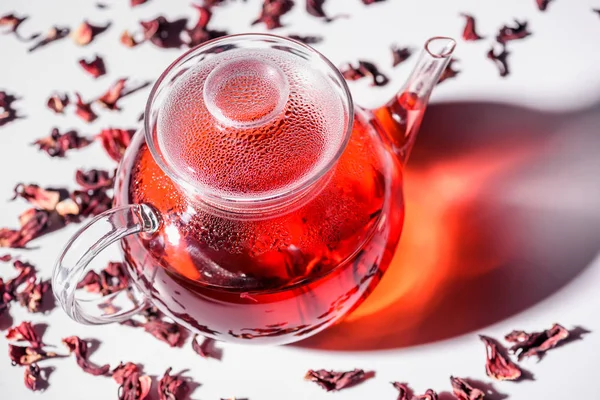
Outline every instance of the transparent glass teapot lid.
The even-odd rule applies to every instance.
[[[179,184],[207,199],[237,203],[252,203],[276,199],[304,189],[325,173],[341,154],[349,137],[353,115],[350,94],[343,78],[332,64],[312,48],[291,40],[270,35],[246,34],[217,39],[187,53],[172,64],[155,85],[146,109],[146,138],[154,157],[165,172]]]

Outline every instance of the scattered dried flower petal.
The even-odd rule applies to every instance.
[[[107,90],[105,94],[100,97],[97,101],[103,106],[111,110],[119,110],[119,107],[117,106],[117,102],[123,95],[123,91],[127,78],[122,78],[116,82]]]
[[[348,64],[340,70],[342,74],[346,80],[354,81],[362,78],[368,76],[372,78],[372,82],[371,86],[383,86],[387,84],[390,80],[384,74],[379,71],[377,67],[373,63],[365,61],[359,60],[358,63],[358,67],[354,67],[350,64]]]
[[[322,369],[318,370],[310,370],[305,374],[305,379],[316,383],[327,391],[337,391],[358,384],[369,378],[363,369],[355,369],[351,371],[340,372],[334,371],[329,371]]]
[[[134,37],[126,30],[121,34],[120,38],[120,42],[127,47],[131,48],[136,46],[141,42],[136,41]]]
[[[210,22],[212,14],[209,8],[205,6],[192,5],[199,13],[198,21],[194,27],[190,29],[185,29],[184,31],[186,39],[184,40],[189,47],[195,47],[209,40],[225,35],[227,32],[207,29],[208,23]]]
[[[24,382],[26,387],[32,391],[35,391],[39,389],[41,384],[43,380],[41,376],[41,370],[37,364],[31,364],[25,368],[24,373]]]
[[[159,48],[180,48],[184,43],[181,38],[181,34],[186,28],[187,19],[180,19],[172,21],[167,20],[164,16],[160,16],[150,21],[140,21],[144,36],[144,40],[148,40]]]
[[[43,300],[44,294],[48,292],[50,288],[50,283],[47,281],[37,281],[36,277],[30,277],[24,289],[16,294],[16,298],[22,306],[26,307],[29,312],[34,313],[39,312]]]
[[[399,391],[398,395],[397,400],[411,400],[412,396],[412,392],[409,388],[407,384],[398,382],[392,382],[393,387]]]
[[[152,381],[150,377],[141,375],[139,368],[136,364],[129,362],[125,364],[121,362],[112,372],[112,377],[117,383],[121,385],[119,389],[119,399],[136,399],[143,400],[149,393]]]
[[[0,91],[0,127],[8,123],[13,121],[18,118],[17,112],[13,107],[12,103],[18,99],[16,97],[7,93],[3,91]]]
[[[439,79],[437,84],[439,84],[445,81],[445,80],[453,78],[457,76],[461,71],[455,69],[454,64],[459,60],[452,58],[445,69],[442,73]]]
[[[25,21],[28,17],[24,17],[20,18],[15,15],[11,13],[7,14],[0,17],[0,27],[7,27],[10,29],[6,32],[16,33],[18,37],[17,30],[18,28],[21,23]]]
[[[97,26],[89,24],[87,21],[83,21],[78,27],[72,34],[72,37],[75,43],[81,46],[91,43],[94,38],[99,34],[103,32],[109,28],[111,24],[109,23],[105,26]]]
[[[36,348],[41,348],[43,344],[40,337],[35,331],[33,327],[29,321],[23,321],[18,325],[10,328],[7,332],[5,336],[7,340],[16,341],[25,341],[29,342],[31,347]]]
[[[310,45],[319,43],[323,41],[323,37],[321,36],[309,35],[302,35],[290,34],[292,35],[288,35],[288,38],[298,41],[302,43]]]
[[[13,190],[14,190],[14,195],[12,201],[18,197],[21,197],[32,205],[38,208],[50,211],[54,210],[60,199],[61,195],[58,190],[44,189],[35,184],[31,184],[27,185],[22,183],[18,183]]]
[[[482,39],[483,37],[476,33],[476,25],[474,17],[470,15],[462,13],[461,15],[466,19],[462,37],[466,41],[474,41]]]
[[[487,53],[487,58],[493,61],[497,67],[501,77],[505,77],[509,75],[510,72],[507,60],[509,53],[504,45],[501,48],[501,52],[497,54],[493,46]]]
[[[0,247],[23,248],[32,240],[44,234],[52,231],[64,226],[65,222],[63,218],[56,213],[43,210],[39,210],[32,208],[22,213],[19,217],[21,227],[17,230],[6,228],[0,228]]]
[[[362,0],[363,4],[368,5],[370,5],[376,3],[386,1],[384,0]]]
[[[112,198],[107,194],[105,188],[92,191],[75,191],[71,194],[71,198],[79,208],[79,216],[84,217],[94,216],[98,215],[112,207]]]
[[[548,5],[551,1],[552,0],[536,0],[536,5],[537,3],[538,8],[540,11],[544,11],[546,10]]]
[[[95,169],[86,170],[76,169],[75,179],[76,183],[83,187],[83,189],[88,190],[94,190],[102,188],[112,188],[113,184],[113,177],[108,171]]]
[[[157,320],[159,319],[147,322],[144,326],[145,331],[151,334],[158,339],[168,344],[172,347],[179,345],[182,338],[182,331],[180,326],[175,323],[168,322],[163,320]]]
[[[198,339],[199,335],[195,334],[192,340],[192,347],[195,352],[202,357],[207,358],[221,359],[221,352],[216,349],[215,346],[216,340],[206,337],[205,336],[201,344],[198,343]]]
[[[277,28],[282,27],[281,21],[281,17],[285,14],[291,10],[294,4],[292,0],[263,0],[262,10],[260,16],[256,20],[252,22],[252,26],[253,25],[263,22],[268,30]]]
[[[68,36],[70,32],[70,29],[61,27],[53,26],[48,32],[45,37],[44,37],[27,50],[30,52],[32,52],[40,48],[44,47],[50,43],[64,38]]]
[[[67,151],[73,149],[79,149],[88,146],[92,141],[79,135],[77,131],[72,130],[61,134],[57,128],[53,128],[49,136],[36,140],[33,144],[37,145],[39,149],[45,152],[52,157],[64,157]]]
[[[187,389],[187,383],[180,377],[170,375],[172,368],[168,368],[160,380],[158,384],[158,388],[159,400],[175,400],[181,398]]]
[[[53,352],[46,352],[41,349],[32,347],[16,346],[9,343],[9,357],[13,365],[29,365],[50,358],[57,357],[57,354]]]
[[[78,364],[84,371],[90,374],[97,376],[101,375],[105,375],[109,372],[110,368],[108,364],[101,366],[96,366],[90,363],[87,359],[88,356],[87,351],[87,343],[76,336],[72,336],[63,339],[62,341],[65,346],[69,349],[69,352],[74,353]]]
[[[412,54],[412,51],[407,47],[399,47],[395,45],[391,47],[391,49],[393,60],[393,67],[395,67],[400,64],[407,60]]]
[[[516,380],[520,378],[522,374],[521,369],[516,364],[512,362],[504,352],[505,349],[494,339],[480,334],[480,338],[485,345],[487,358],[486,361],[486,372],[488,376],[498,380]]]
[[[102,58],[96,55],[94,60],[89,62],[84,59],[80,59],[79,62],[80,66],[87,72],[95,78],[97,78],[105,74],[106,72],[105,66],[104,62]]]
[[[119,162],[130,143],[135,131],[136,130],[130,129],[107,128],[109,129],[103,129],[96,137],[101,143],[108,155],[115,161]]]
[[[428,389],[425,393],[425,394],[417,396],[416,399],[419,400],[438,400],[438,393],[431,389]]]
[[[62,95],[58,94],[54,94],[48,99],[47,103],[47,107],[54,111],[56,113],[62,114],[63,113],[65,108],[69,103],[69,99],[66,93]]]
[[[540,332],[527,333],[522,331],[514,331],[505,336],[505,340],[512,343],[516,343],[509,349],[512,353],[517,355],[518,359],[520,360],[526,357],[530,357],[535,355],[541,358],[545,352],[557,346],[562,341],[568,338],[570,334],[568,330],[560,325],[555,323],[551,328]]]
[[[12,256],[10,254],[7,254],[0,256],[0,261],[4,262],[8,262],[12,260]]]
[[[484,393],[480,390],[473,387],[463,379],[451,376],[450,379],[454,394],[460,400],[480,400],[484,399]]]
[[[522,22],[515,20],[516,26],[512,27],[506,25],[502,27],[496,37],[496,39],[499,43],[504,44],[512,40],[518,40],[524,38],[532,34],[527,29],[528,24],[526,21]]]
[[[131,7],[135,7],[146,3],[149,0],[132,0],[130,1]]]
[[[77,102],[76,105],[76,114],[86,122],[91,122],[95,120],[97,116],[94,112],[91,107],[91,103],[84,103],[79,93],[76,92],[75,94]]]
[[[325,0],[306,0],[306,8],[307,12],[311,15],[319,18],[323,18],[327,22],[331,22],[334,18],[328,17],[323,8]]]

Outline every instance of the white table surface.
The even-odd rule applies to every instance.
[[[592,333],[551,352],[539,363],[531,359],[521,364],[535,375],[535,381],[494,383],[496,389],[514,399],[596,399],[600,353],[600,259],[600,156],[600,17],[590,10],[600,5],[597,0],[554,0],[545,13],[538,11],[533,0],[419,0],[392,0],[366,7],[358,0],[328,0],[325,8],[331,15],[347,14],[351,17],[327,24],[306,14],[301,3],[282,19],[286,26],[274,33],[325,34],[325,41],[315,46],[336,64],[363,58],[374,61],[393,79],[386,88],[370,88],[367,79],[350,84],[355,98],[366,107],[381,104],[394,93],[410,70],[415,58],[392,70],[389,44],[407,45],[417,49],[430,35],[457,36],[460,76],[437,87],[407,174],[407,222],[397,259],[374,294],[348,321],[301,344],[279,347],[222,344],[223,360],[202,359],[192,352],[189,344],[174,350],[142,331],[116,325],[92,327],[75,324],[57,307],[47,315],[29,314],[17,304],[9,311],[15,324],[24,320],[47,325],[43,340],[60,345],[60,338],[71,335],[102,340],[90,359],[101,364],[131,361],[143,364],[145,373],[159,377],[169,365],[200,384],[191,394],[192,399],[214,399],[235,396],[252,400],[287,399],[393,399],[397,396],[389,381],[406,381],[420,394],[430,387],[440,392],[450,390],[449,375],[491,381],[484,372],[484,350],[477,336],[478,332],[500,337],[512,329],[539,330],[558,322],[569,328],[581,325]],[[197,17],[188,0],[155,0],[131,10],[126,0],[104,0],[111,8],[99,11],[92,1],[54,0],[2,0],[0,15],[12,11],[32,17],[20,27],[23,35],[60,23],[75,28],[84,18],[99,25],[112,20],[112,26],[87,47],[77,47],[69,38],[30,54],[12,35],[0,36],[0,88],[22,97],[15,105],[25,118],[0,127],[0,198],[9,199],[16,182],[72,187],[75,168],[114,167],[98,144],[68,154],[66,159],[52,159],[27,144],[49,133],[51,127],[76,128],[89,135],[105,127],[135,127],[149,89],[122,100],[123,112],[103,112],[95,123],[86,124],[71,113],[59,117],[45,108],[46,98],[54,91],[80,91],[86,100],[98,95],[119,77],[130,77],[136,81],[153,80],[182,50],[162,50],[147,43],[131,50],[118,43],[123,29],[137,29],[137,21],[160,15]],[[55,367],[43,399],[116,399],[117,386],[111,379],[86,375],[71,358],[44,362]],[[514,18],[529,20],[532,37],[509,44],[511,75],[503,80],[485,55],[498,28]],[[356,369],[376,370],[376,377],[354,388],[331,394],[302,378],[308,368]],[[41,276],[48,278],[59,249],[79,226],[74,225],[30,243],[37,249],[8,251],[37,265]],[[264,29],[249,23],[259,14],[259,1],[250,0],[216,8],[211,26],[237,33]],[[0,350],[0,399],[38,399],[22,384],[23,368],[11,366],[5,350]],[[96,53],[104,57],[109,74],[95,81],[81,70],[76,60]],[[476,15],[479,33],[488,37],[476,43],[460,40],[463,24],[460,11]],[[28,207],[22,200],[0,206],[0,226],[17,226],[16,215]],[[7,277],[12,267],[0,264],[0,276]],[[2,334],[0,349],[7,348]]]

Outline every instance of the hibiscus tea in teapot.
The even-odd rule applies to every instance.
[[[420,80],[375,113],[354,106],[347,85],[335,67],[312,48],[300,43],[270,35],[239,35],[215,40],[183,55],[165,71],[152,91],[145,113],[144,128],[135,135],[117,171],[115,187],[115,208],[89,225],[109,222],[107,235],[95,242],[86,236],[86,226],[65,250],[54,274],[59,274],[68,255],[87,261],[109,243],[119,241],[134,285],[129,289],[140,294],[172,319],[188,328],[221,340],[255,343],[282,344],[300,340],[332,325],[360,303],[378,283],[391,260],[401,232],[404,217],[402,167],[421,120],[429,92],[447,62],[450,50],[435,63],[422,58]],[[74,319],[87,323],[101,323],[125,319],[143,307],[139,303],[133,310],[113,316],[89,317],[76,308],[64,307]],[[68,284],[62,299],[61,304],[69,302]],[[54,276],[61,291],[60,275]],[[83,249],[83,256],[72,249]]]

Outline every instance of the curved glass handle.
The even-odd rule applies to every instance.
[[[138,204],[119,207],[108,210],[97,216],[79,230],[65,246],[55,264],[52,279],[52,286],[54,294],[63,309],[73,320],[85,324],[103,324],[125,320],[142,310],[145,306],[145,298],[139,289],[132,284],[127,289],[133,297],[134,304],[130,309],[109,315],[105,315],[99,312],[94,313],[88,312],[89,307],[84,307],[92,303],[98,306],[98,300],[85,300],[77,299],[75,295],[77,285],[90,269],[89,265],[93,258],[110,245],[131,234],[145,233],[152,234],[159,228],[159,219],[150,206],[143,204]],[[114,298],[119,292],[109,295]]]

